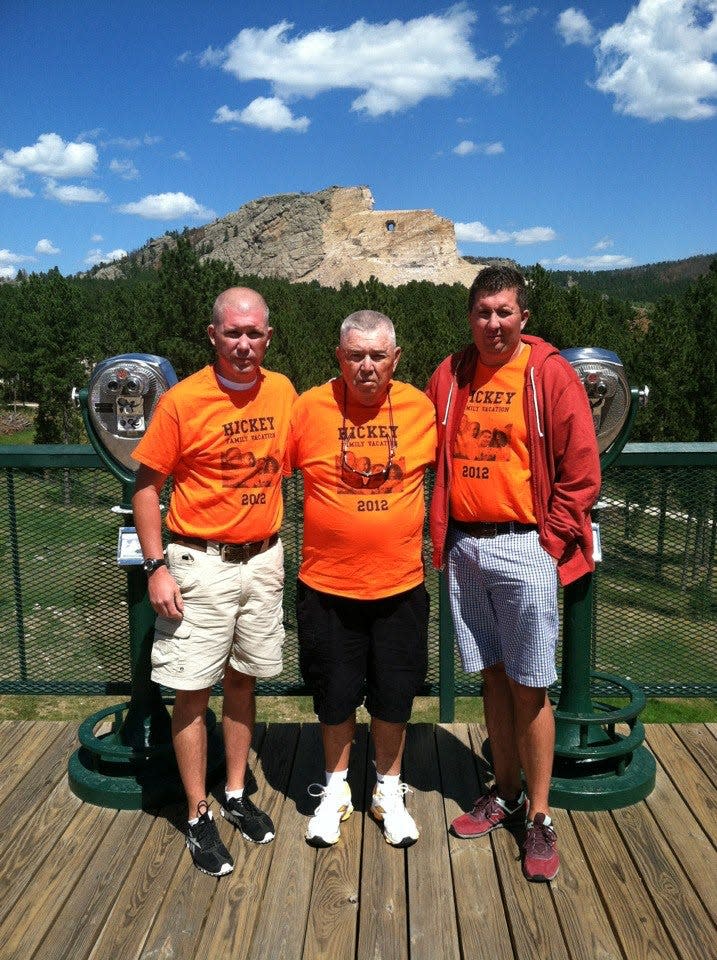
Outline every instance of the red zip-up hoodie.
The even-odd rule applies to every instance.
[[[575,371],[551,344],[539,338],[523,334],[520,339],[532,348],[526,369],[523,399],[531,469],[531,490],[541,546],[558,561],[558,575],[562,585],[569,584],[594,568],[590,511],[600,492],[601,478],[597,440],[586,392]],[[438,450],[435,484],[430,510],[430,523],[434,567],[441,569],[444,563],[444,551],[449,519],[449,495],[453,464],[452,454],[459,426],[465,409],[478,359],[476,347],[472,345],[446,358],[431,376],[426,392],[436,407],[438,427]]]

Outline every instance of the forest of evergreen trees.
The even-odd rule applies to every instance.
[[[0,378],[4,401],[26,400],[39,402],[35,440],[39,443],[86,442],[80,419],[70,400],[71,388],[85,385],[92,364],[106,357],[130,351],[166,356],[182,378],[211,359],[206,331],[214,298],[226,287],[239,283],[258,289],[268,303],[275,332],[266,364],[290,377],[299,391],[325,380],[337,372],[334,353],[340,321],[352,311],[365,308],[383,311],[393,319],[403,351],[398,376],[422,388],[439,360],[468,341],[466,288],[417,281],[394,289],[373,279],[338,289],[239,275],[230,265],[217,261],[201,263],[187,241],[181,240],[176,250],[165,250],[159,271],[136,271],[124,281],[65,278],[57,271],[20,277],[16,282],[0,284]],[[630,302],[579,289],[560,289],[540,265],[529,269],[531,316],[527,331],[546,338],[558,347],[593,346],[611,349],[620,356],[632,385],[650,385],[650,403],[639,415],[632,439],[646,441],[715,441],[717,413],[717,259],[705,274],[677,295],[661,298],[647,310],[636,311]]]

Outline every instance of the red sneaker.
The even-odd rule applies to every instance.
[[[451,829],[455,836],[462,838],[474,838],[486,835],[496,828],[524,820],[526,812],[526,798],[523,792],[510,804],[498,796],[497,789],[494,785],[488,792],[477,799],[472,810],[461,815],[452,822]]]
[[[546,815],[542,813],[537,813],[533,820],[528,822],[526,829],[526,835],[523,847],[523,872],[526,878],[531,881],[552,881],[559,871],[560,861],[557,849],[557,837],[552,825],[545,823]]]

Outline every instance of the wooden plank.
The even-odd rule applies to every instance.
[[[140,956],[148,935],[184,849],[177,841],[177,822],[184,820],[186,813],[184,802],[165,808],[152,822],[146,836],[142,840],[131,868],[124,882],[111,898],[111,910],[90,954],[91,960],[131,960]]]
[[[707,728],[713,736],[713,737],[717,738],[717,723],[707,723],[706,726]]]
[[[313,888],[304,945],[303,960],[353,960],[355,955],[359,902],[363,817],[360,810],[341,825],[341,840],[333,847],[317,850]],[[348,778],[354,802],[360,807],[360,801],[365,795],[367,770],[368,733],[367,724],[358,724],[352,752]],[[317,800],[312,800],[308,812],[312,812]]]
[[[450,858],[446,838],[447,829],[436,743],[433,724],[409,724],[404,762],[406,780],[415,792],[407,797],[407,804],[419,827],[420,837],[416,844],[407,850],[409,916],[408,931],[411,960],[433,960],[437,957],[453,958],[460,955]]]
[[[680,724],[672,726],[675,732],[697,763],[702,771],[710,780],[713,786],[717,789],[717,741],[704,724]]]
[[[621,960],[622,954],[603,902],[596,888],[590,866],[578,839],[571,819],[566,811],[554,808],[551,812],[558,837],[558,849],[561,859],[561,866],[557,879],[550,884],[556,911],[571,960]]]
[[[580,812],[574,811],[570,815],[592,868],[599,891],[625,955],[630,960],[674,960],[678,957],[660,919],[659,914],[645,888],[643,878],[636,868],[609,813]]]
[[[82,960],[88,956],[111,908],[117,891],[125,880],[133,860],[128,851],[134,852],[143,844],[154,818],[140,811],[128,811],[120,810],[93,855],[85,864],[73,889],[55,918],[52,928],[35,953],[34,960]]]
[[[512,830],[503,829],[492,832],[488,841],[492,843],[516,956],[523,960],[543,960],[546,956],[554,960],[568,960],[568,955],[551,894],[551,885],[546,883],[532,884],[523,877],[521,863],[521,847],[524,837],[524,829]],[[470,725],[469,730],[474,750],[477,754],[482,750],[487,733],[484,725]],[[561,883],[559,876],[553,884]]]
[[[307,786],[323,767],[320,733],[317,724],[304,724],[301,728],[294,766],[290,777],[287,800],[282,811],[282,829],[275,839],[276,851],[270,867],[268,883],[271,894],[261,905],[248,956],[252,960],[297,960],[301,957],[311,895],[316,856],[316,851],[305,843],[306,814],[309,798],[306,792]]]
[[[374,752],[370,749],[365,791],[363,800],[364,826],[362,849],[362,866],[357,960],[408,960],[407,927],[406,874],[406,855],[404,850],[391,847],[384,839],[381,826],[368,814],[376,776],[371,761]]]
[[[514,956],[491,844],[489,838],[467,840],[448,835],[448,842],[460,939],[464,957],[473,960],[512,960]],[[436,735],[446,824],[449,825],[456,816],[472,807],[473,802],[486,787],[479,780],[467,725],[455,724],[450,726],[437,726]]]
[[[58,842],[80,807],[81,801],[71,793],[66,779],[62,779],[46,799],[41,796],[37,807],[29,807],[17,817],[11,826],[3,835],[0,851],[0,922],[6,918],[16,902],[42,865],[49,858],[56,859]]]
[[[613,815],[625,843],[642,876],[644,884],[650,892],[660,917],[681,957],[687,960],[700,956],[706,945],[713,941],[714,927],[705,909],[671,850],[663,833],[644,804],[639,803],[614,811]]]
[[[691,755],[686,751],[684,745],[672,728],[666,725],[651,725],[646,728],[646,739],[649,746],[684,799],[708,836],[714,839],[717,834],[717,799],[714,786]]]
[[[717,854],[712,839],[707,837],[692,811],[666,773],[661,762],[657,762],[655,790],[646,798],[646,803],[672,850],[712,918],[717,920]]]
[[[34,759],[29,769],[24,762],[21,769],[22,776],[11,791],[4,797],[0,807],[0,835],[9,830],[17,819],[29,809],[37,807],[66,774],[68,757],[75,741],[75,727],[71,724],[48,723],[39,724],[37,738],[33,733],[33,740],[40,745],[41,753]],[[35,755],[35,749],[31,755]]]
[[[195,867],[189,853],[185,848],[186,809],[182,809],[175,824],[177,831],[175,841],[184,851],[179,857],[177,867],[168,885],[164,899],[156,915],[153,926],[140,954],[142,958],[170,957],[174,960],[194,958],[197,944],[203,933],[209,909],[220,884],[231,883],[233,875],[217,878],[206,875]],[[237,853],[235,828],[221,817],[218,803],[212,803],[212,810],[221,837],[231,852]],[[261,746],[266,730],[265,724],[256,724],[249,761],[252,769],[256,769],[256,752]],[[269,844],[265,849],[269,855]]]
[[[30,727],[22,738],[17,738],[0,765],[0,800],[4,800],[33,769],[35,765],[45,752],[52,750],[52,745],[69,726],[57,723],[35,722]]]
[[[4,764],[4,759],[14,747],[17,742],[21,741],[32,727],[33,721],[25,720],[27,721],[3,721],[0,730],[0,760]]]
[[[221,882],[212,901],[197,952],[198,958],[229,957],[239,960],[247,955],[259,911],[263,909],[263,902],[271,899],[272,894],[266,886],[271,862],[277,854],[277,839],[265,846],[249,843],[235,830],[230,849],[235,859],[235,869],[232,875]],[[252,797],[258,805],[270,815],[275,825],[276,835],[279,839],[286,828],[284,820],[285,796],[296,751],[300,728],[298,724],[270,724],[261,745],[260,762],[251,760],[258,787],[258,793]]]
[[[32,883],[27,886],[11,911],[0,926],[0,942],[4,943],[2,960],[26,960],[29,956],[35,960],[41,942],[51,929],[66,900],[81,881],[97,849],[109,832],[117,815],[116,811],[84,805],[78,810],[72,821],[53,847],[52,854],[39,864]],[[61,946],[71,934],[60,926],[57,930],[54,942]]]

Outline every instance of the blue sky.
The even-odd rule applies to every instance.
[[[69,275],[137,248],[152,236],[205,223],[263,195],[320,190],[331,185],[369,185],[378,209],[428,209],[455,222],[460,253],[476,256],[509,256],[526,265],[540,262],[551,268],[594,269],[629,266],[716,252],[717,0],[593,0],[440,4],[418,0],[285,0],[281,3],[135,0],[112,3],[81,0],[19,0],[5,5],[0,48],[0,277],[52,268]]]

